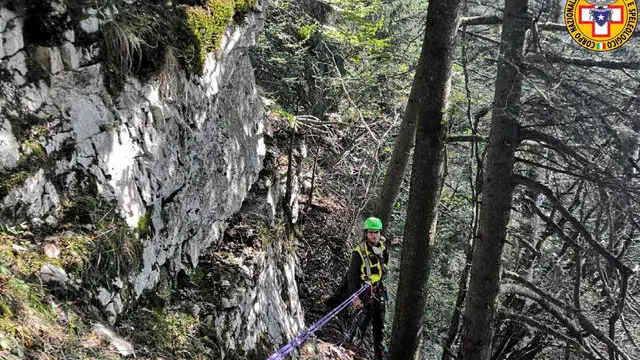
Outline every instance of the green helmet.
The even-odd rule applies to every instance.
[[[370,217],[365,220],[364,225],[364,230],[382,230],[382,223],[380,219],[375,217]]]

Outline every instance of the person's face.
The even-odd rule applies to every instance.
[[[373,245],[377,245],[380,239],[380,231],[376,230],[366,230],[365,233],[366,233],[366,237],[368,242]]]

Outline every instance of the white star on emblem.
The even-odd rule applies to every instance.
[[[598,20],[604,20],[604,16],[601,14],[599,15],[598,16]]]

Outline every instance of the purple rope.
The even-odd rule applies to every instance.
[[[352,300],[370,286],[369,284],[364,284],[361,288],[342,303],[307,329],[302,332],[288,343],[270,356],[267,360],[281,360],[292,351],[302,344],[310,336],[320,329],[341,311],[349,305]]]

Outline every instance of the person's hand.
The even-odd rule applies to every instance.
[[[357,310],[362,309],[364,306],[361,300],[356,296],[354,299],[354,305]]]

